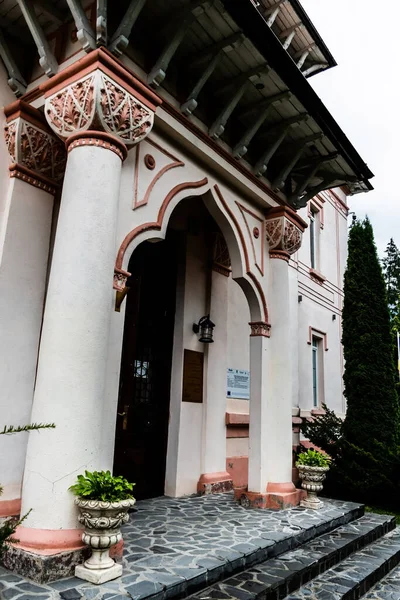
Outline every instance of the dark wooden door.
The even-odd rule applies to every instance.
[[[136,484],[134,494],[137,499],[155,497],[164,494],[164,489],[169,411],[172,353],[176,292],[176,240],[170,236],[165,241],[156,243],[143,242],[133,254],[128,268],[132,275],[128,282],[130,289],[127,295],[127,301],[121,366],[114,464],[114,474],[121,474]]]

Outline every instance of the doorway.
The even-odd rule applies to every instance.
[[[132,274],[127,283],[129,290],[127,297],[121,365],[114,463],[114,473],[122,475],[136,484],[134,494],[139,500],[164,495],[169,412],[171,369],[176,297],[177,257],[177,236],[171,230],[164,241],[155,243],[143,242],[133,254],[129,264],[129,270]]]

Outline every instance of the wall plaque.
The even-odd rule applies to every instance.
[[[250,399],[250,372],[247,370],[243,370],[228,368],[227,371],[227,397],[230,397],[240,399]]]
[[[182,402],[203,403],[203,376],[204,354],[201,352],[193,351],[185,349],[184,354],[183,381],[183,389]]]

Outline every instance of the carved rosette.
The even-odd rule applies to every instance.
[[[293,211],[287,208],[278,208],[276,209],[271,209],[268,215],[265,228],[266,238],[269,246],[269,250],[271,258],[280,258],[286,260],[300,248],[302,240],[302,234],[307,224]]]
[[[110,134],[129,147],[136,144],[146,137],[151,130],[154,119],[154,112],[132,93],[101,70],[97,69],[91,73],[78,80],[71,83],[46,98],[45,109],[46,118],[50,126],[58,136],[65,140],[71,136],[86,131],[100,131]]]

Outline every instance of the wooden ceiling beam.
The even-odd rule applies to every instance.
[[[146,3],[146,0],[131,0],[129,5],[118,27],[111,40],[109,50],[118,57],[121,56],[124,50],[129,45],[129,38],[133,27],[143,8]]]
[[[58,63],[51,49],[46,36],[40,24],[32,3],[31,0],[17,0],[23,16],[38,50],[39,56],[39,62],[47,76],[52,76],[56,74],[58,70]]]
[[[296,148],[294,152],[287,162],[283,165],[278,174],[275,178],[272,183],[272,189],[276,192],[281,190],[284,186],[287,179],[301,157],[307,146],[311,143],[315,141],[319,140],[323,137],[323,133],[321,132],[319,133],[313,134],[302,139],[296,144]]]
[[[64,22],[66,15],[62,11],[57,8],[51,0],[34,0],[34,4],[37,6],[49,17],[58,25],[60,25]]]
[[[27,84],[24,78],[23,78],[6,41],[2,30],[0,28],[0,56],[6,68],[8,75],[8,84],[17,97],[23,95],[26,91]]]
[[[96,37],[92,27],[80,2],[80,0],[66,0],[67,3],[75,23],[77,30],[77,37],[83,48],[87,53],[96,48]]]

